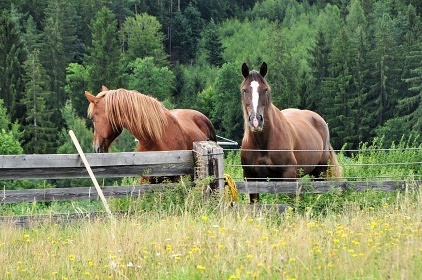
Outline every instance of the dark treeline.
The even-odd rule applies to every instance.
[[[240,142],[243,135],[243,117],[240,105],[239,87],[242,79],[240,68],[243,62],[257,69],[264,60],[269,66],[268,79],[272,87],[273,101],[279,108],[295,107],[311,109],[322,115],[330,126],[334,149],[354,149],[376,137],[384,136],[384,143],[398,142],[403,136],[418,135],[422,130],[422,29],[420,0],[335,0],[329,1],[259,0],[129,0],[125,1],[105,0],[80,1],[76,0],[2,0],[0,4],[0,136],[4,144],[0,153],[53,153],[75,152],[66,131],[73,129],[80,139],[85,150],[90,151],[90,121],[86,121],[87,100],[84,95],[85,89],[97,95],[103,84],[111,89],[121,87],[137,90],[156,97],[170,108],[192,108],[202,111],[212,120],[220,135]],[[133,139],[122,134],[122,142],[116,145],[116,151],[133,150]]]

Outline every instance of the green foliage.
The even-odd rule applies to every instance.
[[[242,21],[238,19],[228,19],[218,26],[219,32],[224,49],[223,56],[224,61],[235,63],[239,63],[239,70],[242,63],[246,62],[251,65],[261,65],[262,61],[268,61],[267,47],[268,47],[267,43],[269,40],[269,36],[272,30],[271,24],[267,19],[263,18],[264,19],[246,20]],[[253,42],[253,45],[245,45],[238,42]]]
[[[219,67],[223,65],[224,61],[223,57],[224,47],[219,36],[217,27],[213,19],[212,18],[206,29],[203,35],[205,39],[205,43],[204,47],[206,51],[207,55],[207,60],[210,65]]]
[[[69,130],[73,130],[78,139],[79,143],[81,147],[84,152],[92,152],[92,132],[87,128],[85,119],[83,119],[77,116],[71,100],[68,100],[62,110],[61,109],[62,116],[66,123],[66,127],[61,130],[58,136],[57,144],[58,146],[57,153],[62,154],[73,154],[78,153],[72,141],[68,132]]]
[[[421,66],[421,8],[410,1],[373,1],[350,0],[333,1],[259,0],[141,1],[39,1],[34,5],[33,1],[8,1],[1,2],[0,30],[0,97],[4,102],[13,123],[26,125],[27,108],[24,103],[24,60],[35,49],[40,49],[40,60],[46,72],[44,79],[48,80],[50,96],[46,101],[45,120],[50,113],[53,126],[60,131],[65,125],[60,113],[67,99],[71,99],[77,115],[84,118],[87,104],[83,95],[84,90],[98,93],[102,85],[112,88],[138,86],[133,70],[138,66],[137,59],[154,58],[153,65],[158,68],[169,66],[175,78],[168,80],[166,76],[159,94],[167,96],[165,102],[171,107],[196,108],[217,120],[216,126],[226,133],[240,136],[242,128],[236,128],[237,119],[232,116],[233,103],[229,102],[224,106],[213,103],[218,91],[215,66],[220,67],[226,62],[242,65],[243,61],[256,68],[265,60],[269,67],[268,79],[272,87],[273,101],[279,108],[293,107],[308,108],[320,113],[330,125],[334,147],[338,149],[346,144],[348,148],[355,149],[363,142],[370,142],[374,136],[388,133],[388,129],[400,129],[387,135],[384,142],[399,141],[404,131],[421,131],[421,92],[420,88]],[[154,95],[156,89],[144,87],[143,91]],[[223,121],[220,115],[223,111],[230,116]],[[242,80],[239,74],[238,86]]]
[[[95,93],[100,91],[102,86],[104,85],[110,88],[117,88],[119,84],[120,72],[120,55],[119,46],[117,38],[117,21],[112,11],[105,7],[103,7],[95,16],[92,20],[90,27],[92,34],[92,47],[88,48],[90,54],[86,60],[86,65],[89,75],[89,90],[95,92]]]
[[[82,65],[75,63],[70,63],[66,69],[66,85],[64,89],[67,95],[71,101],[77,116],[83,118],[87,117],[87,110],[89,103],[85,96],[84,92],[88,90],[89,81],[89,77],[88,70]],[[96,95],[96,92],[92,93]]]
[[[11,131],[6,132],[6,130],[2,128],[0,132],[0,154],[3,155],[21,154],[23,153],[23,149],[20,144],[13,134],[13,132]]]
[[[422,167],[420,163],[422,156],[422,142],[419,135],[416,133],[407,137],[403,136],[398,143],[392,143],[389,150],[384,150],[384,138],[375,138],[371,144],[364,143],[360,145],[359,152],[353,155],[350,161],[343,168],[344,177],[350,180],[411,180],[418,177],[422,172]]]
[[[24,153],[20,142],[22,138],[22,132],[20,132],[20,125],[16,122],[12,124],[9,116],[5,107],[2,99],[0,99],[0,136],[1,140],[0,141],[0,154],[19,154]]]
[[[10,111],[7,112],[11,115],[12,121],[18,120],[21,121],[24,115],[24,110],[22,104],[19,103],[22,96],[24,85],[22,78],[24,74],[23,64],[26,59],[27,54],[17,25],[12,19],[10,13],[6,10],[2,10],[0,14],[0,71],[2,76],[0,80],[0,99],[3,99],[5,107]]]
[[[212,99],[212,104],[214,104],[214,108],[212,112],[211,119],[218,133],[224,137],[232,139],[239,142],[243,136],[243,113],[240,104],[240,92],[239,88],[240,82],[239,80],[240,76],[240,66],[236,63],[225,63],[217,72],[217,76],[215,81]]]
[[[171,100],[171,95],[175,78],[173,73],[167,66],[161,67],[157,66],[154,62],[154,57],[146,57],[144,58],[138,58],[133,62],[129,63],[128,67],[131,69],[131,74],[127,75],[126,78],[129,89],[133,89],[141,92],[155,97],[161,101],[167,100]]]
[[[27,74],[24,76],[25,86],[25,97],[20,101],[26,106],[26,114],[24,128],[25,143],[24,144],[25,152],[30,154],[35,153],[39,154],[46,153],[53,153],[54,149],[54,140],[56,137],[57,129],[51,120],[53,115],[53,109],[47,105],[52,93],[49,90],[49,84],[46,78],[46,72],[39,59],[39,49],[35,49],[28,55],[28,59],[24,64],[24,68]]]
[[[66,104],[61,111],[62,117],[65,121],[65,127],[59,132],[57,142],[57,153],[62,154],[77,154],[77,150],[74,144],[69,135],[69,130],[73,130],[75,134],[82,149],[85,153],[92,152],[92,132],[86,127],[86,123],[85,119],[78,117],[72,104],[71,100],[67,100]],[[57,180],[53,181],[54,187],[74,187],[89,186],[93,184],[89,179],[67,179],[63,180]]]
[[[160,66],[166,65],[167,54],[165,54],[163,45],[164,35],[161,31],[162,26],[156,17],[144,13],[136,15],[133,17],[127,17],[123,25],[121,32],[121,39],[124,45],[128,45],[125,51],[124,58],[126,62],[130,62],[139,58],[154,57],[154,63]]]
[[[174,17],[174,24],[172,36],[172,48],[178,52],[178,59],[180,63],[192,63],[196,56],[199,46],[199,41],[201,33],[204,23],[200,13],[197,8],[190,3],[188,7],[183,11],[177,11]],[[172,57],[169,59],[172,60]]]
[[[66,0],[57,0],[53,1],[48,1],[48,5],[45,11],[45,17],[43,21],[42,42],[40,50],[40,60],[44,68],[49,79],[49,86],[50,98],[46,101],[47,109],[60,108],[65,105],[66,97],[64,93],[64,87],[66,80],[66,67],[73,59],[77,54],[76,45],[77,47],[77,26],[76,24],[78,16],[72,3]],[[63,124],[59,110],[52,110],[52,116],[55,120],[56,128],[60,129]]]

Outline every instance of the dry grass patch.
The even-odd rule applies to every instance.
[[[375,209],[360,209],[352,203],[340,214],[329,214],[322,216],[309,210],[307,215],[297,214],[291,209],[282,214],[255,213],[245,208],[234,209],[221,205],[212,211],[205,207],[192,211],[180,208],[170,213],[159,214],[153,211],[139,212],[135,215],[106,221],[86,222],[70,226],[53,225],[27,229],[3,228],[0,232],[0,247],[1,279],[363,279],[417,279],[422,273],[421,194],[399,194],[395,203]]]

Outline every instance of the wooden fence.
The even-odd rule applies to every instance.
[[[211,175],[214,179],[211,184],[212,188],[224,188],[224,182],[223,149],[213,142],[204,141],[195,143],[193,151],[128,152],[122,153],[85,154],[95,176],[101,178],[135,177],[143,175],[154,176],[177,176],[192,175],[196,181]],[[40,179],[90,178],[80,156],[76,154],[46,154],[44,155],[0,155],[0,180]],[[311,193],[324,193],[335,189],[344,191],[348,190],[361,191],[372,189],[383,191],[390,191],[408,188],[408,183],[404,181],[350,182],[323,181],[309,182],[284,182],[271,181],[267,182],[235,182],[239,193],[281,193],[294,194],[306,192]],[[98,199],[98,194],[94,186],[83,186],[75,188],[53,188],[41,189],[7,190],[7,184],[0,193],[0,203],[60,201],[80,199]],[[131,197],[155,190],[159,190],[164,187],[172,187],[171,183],[163,184],[147,184],[131,186],[102,186],[105,197]],[[416,181],[412,184],[419,187],[422,182]]]
[[[189,175],[194,178],[194,183],[206,177],[211,176],[210,188],[219,189],[224,188],[224,183],[223,149],[214,142],[204,141],[194,143],[194,149],[189,151],[131,152],[122,153],[86,154],[87,160],[96,178],[109,178],[151,176],[182,176]],[[48,154],[46,155],[0,155],[0,180],[3,180],[3,189],[0,194],[0,204],[24,202],[37,202],[79,200],[85,199],[92,200],[98,200],[99,196],[95,187],[91,185],[72,188],[51,188],[39,189],[7,190],[7,180],[36,179],[55,179],[90,178],[81,158],[78,154]],[[335,190],[344,191],[364,191],[370,189],[385,191],[403,190],[422,186],[422,181],[407,182],[403,181],[351,182],[322,181],[308,182],[281,182],[277,181],[261,182],[235,182],[239,193],[284,193],[288,194],[313,193],[324,193]],[[167,183],[163,184],[146,184],[130,186],[102,186],[101,190],[106,198],[136,197],[144,193],[173,187],[175,183]],[[27,226],[34,217],[20,216],[22,217],[13,217],[13,224]],[[72,218],[70,214],[56,216],[49,215],[37,217],[34,219],[67,220]],[[96,218],[96,213],[77,213],[78,217],[88,219]],[[282,211],[286,206],[280,206],[278,210]],[[6,219],[0,217],[0,222]]]
[[[104,153],[100,154],[94,153],[86,154],[87,160],[96,178],[138,177],[142,176],[157,177],[169,177],[191,175],[197,180],[215,174],[214,179],[210,184],[211,188],[224,188],[223,165],[223,149],[213,142],[203,141],[195,143],[193,151],[186,150],[172,151],[146,152]],[[82,161],[81,157],[77,154],[36,154],[32,155],[0,155],[0,180],[43,179],[56,179],[89,178],[89,175]],[[58,201],[80,199],[96,199],[98,194],[94,186],[84,186],[73,188],[32,189],[16,190],[7,190],[7,181],[0,194],[0,203],[33,202]],[[162,188],[164,186],[157,184],[144,184],[135,186],[103,186],[102,191],[106,197],[125,197],[138,195],[145,192]],[[174,184],[165,184],[168,187]]]

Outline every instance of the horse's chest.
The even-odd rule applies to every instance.
[[[247,177],[266,178],[264,177],[272,178],[281,177],[284,171],[286,169],[285,165],[289,163],[289,154],[282,152],[277,152],[276,154],[269,152],[250,151],[252,152],[245,152],[241,154],[241,158],[243,166],[244,174]]]

